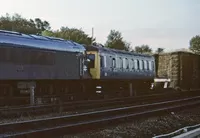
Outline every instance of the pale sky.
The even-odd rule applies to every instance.
[[[37,17],[46,20],[50,23],[53,30],[59,29],[62,26],[81,28],[88,34],[91,36],[92,28],[94,26],[94,35],[96,38],[97,42],[104,44],[111,29],[119,30],[126,41],[131,42],[131,46],[133,47],[137,45],[146,44],[150,45],[154,50],[159,47],[162,47],[169,50],[184,48],[189,48],[189,40],[194,36],[200,34],[200,0],[0,0],[1,6],[0,11],[0,15],[4,15],[7,13],[12,14],[17,13],[28,19]]]

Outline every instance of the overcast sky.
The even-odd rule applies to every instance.
[[[191,37],[200,34],[200,0],[0,0],[1,6],[0,11],[0,15],[19,13],[26,18],[34,18],[38,17],[42,19],[50,22],[52,29],[56,30],[63,26],[82,28],[85,32],[91,36],[92,28],[94,26],[94,35],[97,41],[104,44],[111,29],[119,30],[126,41],[130,42],[133,47],[137,45],[146,44],[150,45],[154,50],[158,47],[162,47],[169,50],[184,48],[188,48]]]

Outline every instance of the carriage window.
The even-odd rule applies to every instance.
[[[147,70],[149,70],[149,62],[147,60],[146,63]]]
[[[130,61],[129,59],[129,68],[132,69],[133,69],[134,63],[132,58]]]
[[[129,69],[129,62],[127,58],[125,59],[125,63],[126,67],[125,65],[126,69]]]
[[[138,60],[134,60],[135,65],[134,63],[135,70],[138,70],[139,66],[137,65],[139,65],[139,61]]]
[[[121,57],[120,56],[119,60],[118,64],[119,63],[118,67],[121,68],[123,67],[123,61]]]
[[[142,59],[142,67],[144,71],[144,61]]]
[[[127,59],[123,58],[123,68],[126,69],[126,60]]]
[[[132,64],[132,69],[136,68],[135,67],[135,64],[133,59],[131,60]]]
[[[144,69],[147,70],[147,61],[144,61]]]
[[[152,65],[151,61],[147,62],[149,63],[149,70],[152,70]]]
[[[154,62],[152,60],[152,70],[154,70]]]
[[[116,63],[116,67],[119,68],[120,68],[120,60],[117,56]]]
[[[102,56],[100,56],[100,67],[104,67],[104,57]]]
[[[115,58],[112,58],[112,67],[115,68],[116,68],[116,62]]]
[[[107,62],[106,64],[107,60],[106,62],[106,56],[102,56],[105,58],[103,58],[104,60],[103,64],[104,62],[104,67],[107,67]]]
[[[140,70],[143,70],[143,61],[141,59],[139,62],[139,66]]]

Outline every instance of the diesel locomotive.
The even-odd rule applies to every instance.
[[[153,56],[118,50],[111,49],[96,45],[87,46],[59,38],[36,35],[28,35],[17,32],[0,30],[0,83],[1,97],[9,97],[30,94],[30,87],[34,88],[34,96],[55,95],[62,95],[69,94],[74,96],[72,97],[82,97],[86,98],[97,93],[96,89],[100,88],[100,95],[109,94],[132,95],[139,90],[149,89],[154,80],[155,74],[155,61]],[[132,92],[131,93],[124,91],[128,89]]]

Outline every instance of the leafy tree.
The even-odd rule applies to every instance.
[[[189,49],[193,51],[194,53],[199,54],[200,54],[200,35],[197,35],[193,37],[190,41],[190,45]]]
[[[34,22],[36,27],[40,34],[41,33],[43,32],[41,31],[49,30],[51,28],[49,23],[46,21],[42,21],[41,19],[37,18],[36,17]]]
[[[157,48],[156,53],[159,53],[157,54],[162,53],[164,52],[164,48]]]
[[[127,42],[123,40],[123,38],[120,32],[115,30],[111,30],[109,36],[108,34],[107,40],[105,46],[111,48],[117,49],[120,50],[124,50],[129,51],[130,49],[130,43]]]
[[[151,53],[152,51],[152,49],[147,45],[142,45],[140,46],[135,46],[135,47],[134,51],[138,53]]]
[[[52,37],[56,35],[55,34],[54,32],[49,30],[46,30],[42,32],[41,35],[44,36],[48,36]]]
[[[78,43],[88,45],[90,45],[95,42],[95,39],[91,37],[90,37],[86,34],[85,33],[85,32],[80,29],[72,28],[65,27],[61,27],[60,30],[54,31],[48,31],[48,30],[43,32],[42,35],[46,36],[50,36],[62,38],[67,40],[71,40]]]
[[[1,16],[0,19],[0,29],[4,30],[15,31],[27,34],[41,34],[41,32],[47,29],[50,29],[50,24],[46,21],[42,21],[41,19],[37,18],[35,20],[29,19],[31,20],[24,19],[26,18],[21,17],[21,15],[17,14],[13,14],[15,15],[11,16],[8,14],[5,15],[7,16]]]

